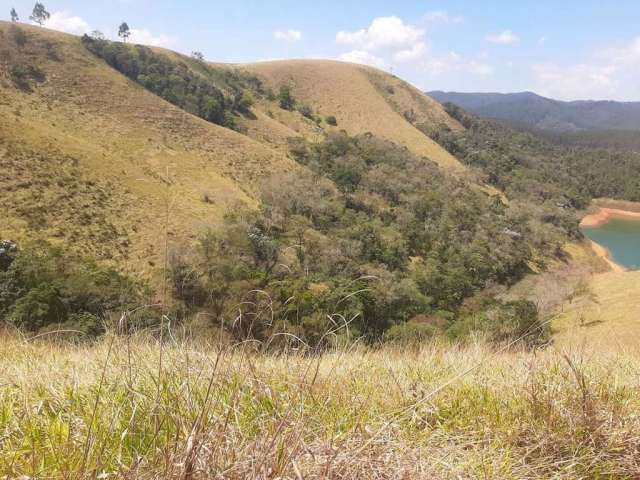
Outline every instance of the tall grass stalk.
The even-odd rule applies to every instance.
[[[110,334],[99,342],[71,345],[43,337],[28,342],[13,333],[0,336],[0,478],[175,478],[180,479],[237,478],[633,478],[640,470],[640,396],[638,388],[639,353],[612,351],[589,357],[582,351],[547,349],[535,352],[517,348],[494,349],[479,341],[456,345],[436,341],[415,349],[400,349],[389,346],[373,349],[357,345],[321,354],[307,350],[267,353],[250,341],[233,346],[169,337],[162,350],[156,338],[140,333],[128,338]],[[161,350],[165,362],[162,372],[157,369]]]

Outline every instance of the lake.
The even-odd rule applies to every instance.
[[[612,259],[617,263],[629,269],[640,269],[640,220],[632,219],[614,218],[607,222],[599,226],[591,227],[583,227],[582,230],[586,237],[608,249],[611,254]]]

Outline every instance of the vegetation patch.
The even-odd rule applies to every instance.
[[[435,164],[411,154],[408,150],[367,135],[357,137],[335,134],[319,145],[293,140],[290,149],[297,160],[311,171],[272,177],[262,185],[263,204],[260,211],[228,214],[224,227],[201,238],[197,250],[176,252],[172,261],[174,294],[191,314],[210,319],[210,326],[233,325],[230,332],[238,338],[276,338],[275,343],[295,338],[311,345],[331,345],[360,337],[370,342],[407,337],[412,329],[423,335],[448,332],[454,339],[482,332],[498,343],[515,339],[528,329],[539,342],[548,335],[533,303],[502,303],[484,293],[489,286],[510,284],[520,279],[540,252],[557,252],[568,236],[552,225],[545,228],[537,210],[527,210],[523,205],[508,206],[441,172]],[[423,316],[436,316],[443,320],[427,327],[417,326]],[[325,336],[335,321],[341,333]],[[242,314],[232,322],[230,315]]]
[[[256,77],[230,70],[218,71],[199,59],[192,59],[190,63],[171,58],[142,45],[129,45],[84,35],[82,41],[86,48],[117,70],[160,97],[185,110],[210,122],[230,128],[236,128],[235,115],[253,116],[250,109],[253,103],[250,93],[261,94],[261,83]]]
[[[635,201],[640,200],[640,154],[633,151],[556,146],[533,135],[515,130],[496,121],[481,119],[466,112],[454,104],[445,104],[448,113],[466,127],[465,131],[455,132],[448,129],[441,129],[437,132],[427,132],[447,150],[465,163],[475,167],[483,173],[486,181],[505,192],[509,197],[549,207],[549,214],[556,217],[556,224],[562,218],[562,210],[577,208],[584,209],[593,198],[614,198]]]
[[[69,330],[89,336],[101,335],[110,320],[113,327],[116,321],[110,315],[120,315],[143,304],[142,288],[138,283],[112,269],[103,268],[92,262],[74,257],[62,249],[43,242],[31,243],[23,251],[13,242],[3,240],[0,244],[0,318],[4,318],[7,323],[27,332],[44,332],[54,330]]]

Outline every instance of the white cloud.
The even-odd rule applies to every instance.
[[[163,47],[168,48],[174,46],[177,42],[177,38],[163,34],[155,35],[145,29],[138,29],[132,28],[128,42],[133,43],[151,46]]]
[[[273,33],[274,38],[277,40],[293,43],[302,40],[302,32],[295,30],[288,29],[290,30],[278,30]]]
[[[396,62],[401,63],[410,62],[415,61],[421,58],[426,54],[427,50],[427,45],[423,42],[418,42],[408,49],[402,50],[395,53],[393,57]]]
[[[630,66],[640,64],[640,37],[637,37],[629,43],[625,45],[604,49],[596,52],[596,57],[603,59],[607,59],[613,63],[625,66]]]
[[[543,36],[539,38],[538,43],[540,45],[544,45],[546,43],[547,39],[545,36]]]
[[[363,64],[372,66],[381,69],[385,67],[385,63],[384,59],[383,59],[363,50],[355,50],[343,54],[338,57],[339,60],[347,62]]]
[[[437,76],[452,72],[463,72],[470,75],[487,77],[493,74],[493,68],[481,58],[474,59],[466,58],[455,52],[442,53],[438,54],[432,52],[425,35],[425,30],[407,23],[395,16],[375,18],[368,27],[358,30],[349,32],[343,31],[337,33],[336,40],[338,44],[351,46],[352,50],[339,56],[340,60],[371,65],[381,69],[390,64],[409,64],[409,68],[413,67],[418,71],[431,76]],[[451,22],[455,20],[443,11],[428,13],[424,21]]]
[[[424,21],[431,23],[462,23],[464,20],[461,16],[452,16],[446,11],[440,10],[428,12],[424,17]]]
[[[77,35],[82,35],[91,31],[89,24],[85,20],[80,17],[72,15],[64,11],[52,13],[49,19],[44,24],[45,27],[64,32]]]
[[[502,44],[506,45],[509,44],[513,44],[519,42],[520,38],[510,30],[506,30],[499,33],[488,35],[486,38],[486,40],[492,43]]]
[[[415,44],[421,41],[424,36],[425,31],[415,26],[403,22],[403,20],[395,16],[381,17],[375,18],[367,28],[351,32],[343,31],[338,32],[336,36],[337,43],[344,45],[351,46],[359,50],[368,51],[375,51],[383,49],[400,49],[404,50],[413,48]]]
[[[465,72],[473,75],[486,77],[493,75],[494,71],[492,66],[486,63],[475,60],[470,60],[455,52],[451,51],[444,55],[430,57],[424,60],[420,65],[423,71],[431,76],[437,76],[452,72]]]
[[[532,69],[537,81],[539,90],[541,94],[555,98],[566,99],[596,98],[611,97],[616,94],[618,87],[618,82],[615,76],[618,69],[612,65],[600,65],[580,64],[565,66],[550,63],[533,65]]]
[[[637,80],[637,72],[640,65],[640,37],[636,37],[625,44],[595,50],[587,61],[575,64],[565,64],[549,63],[535,64],[531,68],[538,89],[541,93],[555,98],[571,100],[576,99],[602,99],[635,100],[640,99],[640,85]]]

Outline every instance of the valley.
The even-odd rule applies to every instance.
[[[640,470],[638,371],[640,360],[640,152],[634,131],[640,127],[637,102],[562,102],[532,94],[426,93],[399,74],[413,61],[429,81],[437,75],[494,75],[478,62],[491,59],[488,52],[470,60],[454,52],[428,63],[423,59],[435,20],[463,30],[465,21],[438,11],[409,26],[396,16],[377,19],[367,29],[337,32],[335,44],[355,48],[344,55],[223,63],[176,43],[122,23],[117,32],[100,33],[64,11],[49,12],[38,2],[27,24],[12,7],[11,22],[0,21],[0,448],[0,478],[139,479],[515,479],[636,479]],[[300,30],[276,30],[272,38],[292,53],[307,40]],[[187,33],[214,37],[239,18],[232,15]],[[520,38],[508,31],[484,39],[497,48],[518,45]],[[245,47],[230,41],[224,50],[243,52]]]

